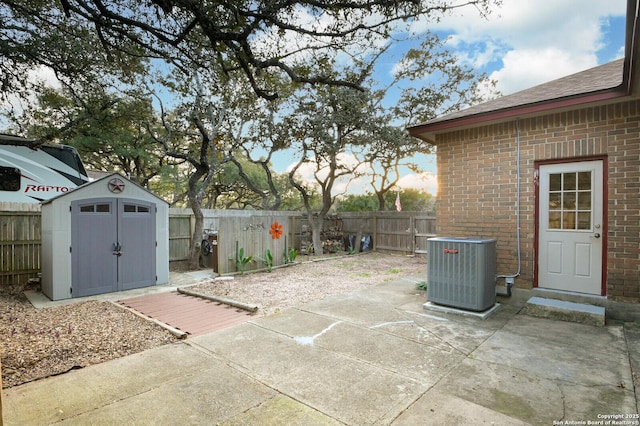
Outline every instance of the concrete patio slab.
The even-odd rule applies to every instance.
[[[511,417],[461,398],[443,393],[430,391],[404,412],[394,421],[392,425],[430,425],[449,426],[472,425],[497,425],[524,426],[530,424]]]
[[[241,415],[247,411],[268,401],[277,395],[275,391],[242,373],[230,369],[225,365],[215,360],[209,359],[196,371],[183,372],[179,367],[173,371],[174,377],[155,386],[145,392],[106,404],[69,419],[70,423],[78,424],[133,425],[168,425],[202,423],[205,418],[217,421],[225,421]]]
[[[220,422],[217,424],[221,426],[254,425],[303,425],[326,426],[338,426],[343,424],[304,404],[282,395],[279,395],[266,401],[262,404],[249,410],[242,414],[227,421]]]
[[[423,308],[425,294],[416,291],[414,282],[403,280],[329,298],[174,344],[58,376],[3,390],[4,425],[45,424],[106,424],[337,425],[512,425],[587,424],[610,414],[637,415],[638,398],[633,378],[638,375],[640,363],[640,325],[612,323],[599,327],[520,315],[522,304],[502,301],[503,307],[485,320],[444,313],[427,313]]]
[[[491,362],[524,370],[543,378],[554,379],[595,386],[631,386],[632,379],[621,326],[611,326],[603,328],[581,324],[531,317],[522,315],[517,316],[502,329],[498,331],[473,353],[475,359]]]
[[[251,376],[282,393],[347,424],[366,424],[374,420],[388,423],[410,403],[429,388],[426,380],[419,382],[403,375],[394,373],[364,360],[325,348],[323,344],[307,341],[299,342],[293,337],[267,329],[269,321],[259,320],[251,324],[247,324],[213,334],[192,339],[191,343],[224,358],[224,362],[234,366]],[[343,337],[350,331],[337,321],[329,331]],[[325,339],[312,320],[309,332],[302,334]],[[263,351],[264,347],[279,349],[276,351]],[[227,358],[225,354],[231,353],[233,357]]]

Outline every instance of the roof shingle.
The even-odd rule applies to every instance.
[[[517,107],[556,100],[557,99],[580,95],[612,89],[622,84],[624,58],[615,61],[527,89],[470,107],[466,109],[433,119],[415,127],[486,113]]]

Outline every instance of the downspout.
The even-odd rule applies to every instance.
[[[520,275],[521,271],[521,245],[520,241],[521,237],[521,219],[520,209],[521,187],[520,155],[520,146],[521,142],[520,138],[519,121],[520,120],[516,119],[516,140],[517,144],[516,157],[517,192],[516,197],[516,233],[517,247],[518,269],[514,274],[508,275],[497,275],[496,279],[501,278],[505,278],[507,292],[503,293],[497,292],[497,295],[501,296],[512,297],[512,289],[516,277]]]

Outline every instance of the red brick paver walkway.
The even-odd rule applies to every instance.
[[[248,321],[254,317],[251,312],[206,299],[182,294],[177,292],[170,292],[147,295],[118,301],[118,303],[184,332],[192,336],[196,336],[221,329]]]

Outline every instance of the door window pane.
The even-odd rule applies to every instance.
[[[150,211],[148,206],[144,206],[129,204],[125,204],[124,207],[124,212],[129,213],[149,213],[149,210]]]
[[[576,174],[574,173],[564,173],[563,176],[563,189],[564,191],[571,190],[575,190],[576,188]]]
[[[578,195],[578,209],[581,210],[591,210],[591,192],[579,192]]]
[[[548,229],[575,230],[590,230],[592,226],[591,222],[592,218],[592,172],[569,172],[567,173],[555,173],[549,175],[549,210]]]
[[[576,193],[570,192],[565,192],[567,193],[563,193],[563,209],[566,210],[574,210],[576,207]]]
[[[110,207],[111,205],[107,203],[103,204],[92,204],[88,205],[80,206],[80,212],[87,213],[109,213],[110,211]]]
[[[565,211],[563,214],[563,218],[562,229],[565,230],[569,230],[576,229],[576,212],[572,211]]]
[[[578,215],[578,228],[576,229],[585,230],[590,230],[591,228],[591,212],[579,212]]]
[[[579,172],[578,175],[578,189],[581,190],[591,190],[591,186],[592,182],[591,177],[591,172]]]

